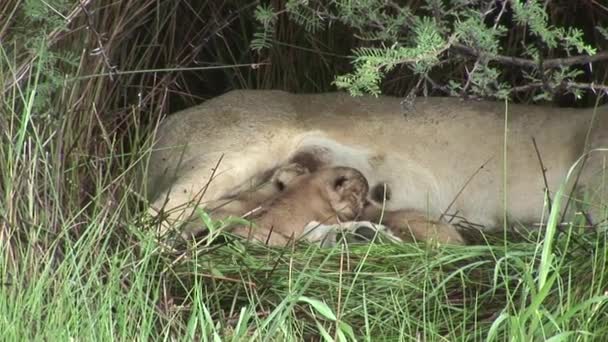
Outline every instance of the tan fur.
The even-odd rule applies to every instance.
[[[367,182],[361,173],[354,169],[342,167],[333,167],[320,170],[312,174],[305,174],[293,179],[286,189],[260,205],[260,210],[252,215],[250,219],[252,226],[242,225],[230,228],[233,233],[273,246],[284,245],[290,241],[299,238],[310,221],[317,221],[326,224],[333,224],[343,221],[351,221],[361,214],[368,190]]]
[[[306,168],[294,163],[290,164],[277,168],[272,175],[269,180],[259,179],[260,184],[253,183],[249,180],[231,190],[219,199],[207,204],[208,209],[215,217],[242,216],[257,209],[263,202],[267,201],[287,188],[297,177],[310,173]]]
[[[391,211],[405,209],[428,213],[432,219],[438,217],[456,197],[450,210],[470,221],[491,227],[501,227],[505,210],[508,217],[523,223],[537,223],[543,214],[543,180],[531,137],[536,139],[545,166],[549,189],[555,192],[572,164],[583,153],[585,137],[592,115],[593,109],[570,109],[510,104],[508,110],[507,146],[505,150],[505,104],[498,102],[464,101],[452,98],[418,98],[413,111],[403,113],[399,98],[385,97],[367,97],[353,98],[343,93],[336,93],[295,95],[280,91],[233,91],[167,118],[161,126],[151,161],[149,179],[150,198],[154,207],[162,207],[168,194],[167,208],[174,208],[193,199],[207,183],[220,156],[225,155],[202,201],[215,200],[249,179],[289,163],[294,156],[315,156],[321,164],[348,166],[361,171],[371,186],[386,181],[393,193],[385,208]],[[608,111],[605,105],[597,109],[597,117],[589,142],[590,147],[606,147],[608,140]],[[586,165],[597,172],[603,156],[596,152]],[[485,165],[458,196],[468,179],[488,160]],[[581,184],[590,184],[585,173]],[[503,193],[504,179],[507,183],[507,193]]]

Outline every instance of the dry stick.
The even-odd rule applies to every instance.
[[[596,99],[595,108],[594,106],[592,117],[585,137],[584,150],[583,148],[584,157],[581,164],[580,168],[579,168],[573,185],[568,196],[568,199],[564,208],[561,219],[561,222],[563,222],[575,190],[578,185],[579,180],[586,163],[586,162],[589,157],[589,141],[591,133],[592,128],[596,118],[597,110],[601,96],[598,96]],[[593,226],[593,222],[586,222],[589,224]],[[588,220],[587,214],[584,219]]]
[[[172,191],[174,184],[174,182],[171,182],[171,183],[165,194],[165,197],[162,205],[157,212],[161,213],[165,211],[164,210],[166,206],[169,201],[169,196],[171,191]],[[177,162],[177,166],[179,167],[183,161],[184,154],[185,154],[186,147],[184,144],[184,146],[181,150],[179,158]],[[176,167],[173,172],[171,176],[176,178],[178,168]],[[160,220],[159,223],[161,222]]]
[[[258,294],[259,292],[259,297],[263,297],[266,292],[272,287],[271,284],[270,279],[276,270],[280,261],[287,250],[287,248],[283,248],[280,253],[278,257],[277,257],[271,270],[266,275],[266,281],[261,284],[260,283]],[[259,269],[264,266],[260,266],[260,267],[255,270],[259,272]],[[255,285],[252,281],[247,283]],[[288,245],[291,240],[291,238],[290,238],[287,243]],[[252,287],[256,288],[258,287],[254,286]],[[272,232],[272,227],[271,230]],[[293,233],[292,236],[293,238]]]
[[[266,281],[260,285],[259,295],[260,299],[266,292],[268,290],[272,287],[271,285],[270,278],[276,270],[280,261],[286,252],[288,248],[282,248],[281,252],[274,263],[273,267],[272,267],[271,271],[266,274]],[[284,247],[288,247],[293,238],[293,232],[290,238]],[[292,257],[296,245],[292,243]],[[291,256],[290,261],[290,270],[291,270],[293,259]],[[264,266],[260,266],[260,268],[262,267]]]
[[[184,225],[191,219],[200,203],[202,198],[205,194],[209,185],[214,178],[216,172],[222,160],[223,160],[224,154],[222,154],[219,158],[215,166],[212,170],[211,176],[201,191],[194,196],[199,198],[198,199],[194,208],[188,217],[180,226]],[[164,202],[159,211],[160,213],[164,212],[165,207],[169,200],[169,194],[173,187],[173,183],[169,188],[165,196]],[[178,163],[180,165],[185,151],[185,147],[180,156]],[[179,258],[184,257],[187,251],[183,251],[178,257]]]
[[[548,208],[549,212],[551,212],[552,206],[552,200],[550,196],[550,190],[549,188],[547,179],[546,174],[547,169],[545,167],[540,153],[535,139],[536,138],[532,137],[532,140],[537,156],[541,170],[546,193],[547,193],[548,201]]]
[[[447,222],[451,224],[454,219],[455,218],[456,218],[460,211],[458,210],[456,210],[456,212],[454,214],[446,215],[451,217]]]
[[[482,58],[499,63],[531,68],[538,68],[538,63],[533,60],[529,59],[493,54],[482,52],[462,44],[455,43],[451,46],[456,52],[462,55],[469,55],[478,58]],[[606,60],[608,59],[608,51],[602,51],[592,55],[582,55],[565,58],[558,58],[548,59],[543,62],[543,68],[547,69],[562,66],[585,64]]]
[[[606,85],[591,83],[567,82],[565,81],[554,86],[555,89],[568,89],[573,88],[577,89],[590,90],[594,92],[601,91],[608,94],[608,85]],[[511,94],[515,93],[522,92],[544,87],[546,85],[542,82],[534,82],[529,84],[514,87],[509,90]]]
[[[455,202],[475,176],[495,157],[492,156],[487,160],[469,177],[465,183],[458,192],[454,198],[445,210],[443,211],[438,220],[439,222],[444,217],[451,208]]]
[[[544,184],[548,199],[548,209],[550,213],[552,209],[552,201],[550,195],[550,190],[548,184],[548,182],[546,176],[546,169],[544,166],[538,147],[534,137],[532,137],[532,141],[538,158],[542,173],[543,177]],[[563,231],[561,223],[558,223],[556,227],[561,233]],[[581,243],[575,240],[574,240],[576,244],[577,244],[582,247],[583,247]],[[542,228],[542,221],[539,225],[539,228]],[[560,222],[563,222],[564,218],[562,216],[562,220]]]
[[[89,12],[87,9],[85,4],[81,1],[79,1],[83,13],[87,23],[87,27],[93,34],[97,44],[97,48],[93,50],[92,55],[101,55],[104,63],[109,72],[110,81],[114,81],[114,72],[117,71],[117,67],[111,64],[110,59],[106,52],[106,50],[102,41],[101,35],[95,28]]]
[[[215,166],[212,170],[210,177],[206,183],[201,190],[197,193],[196,193],[194,197],[198,198],[194,206],[190,215],[188,218],[189,219],[193,216],[196,210],[200,204],[208,189],[211,183],[214,179],[216,173],[223,159],[224,155],[222,152],[222,155],[219,157],[217,162]]]
[[[271,226],[268,233],[266,238],[265,245],[268,246],[269,242],[270,239],[274,229],[274,225],[271,225]],[[250,225],[250,231],[252,231],[252,225]]]
[[[272,268],[266,275],[266,280],[264,283],[260,284],[259,297],[263,297],[268,290],[272,287],[270,280],[271,277],[274,273],[278,267],[278,265],[280,261],[285,254],[287,250],[287,248],[282,248],[282,249],[279,255],[276,259]],[[260,266],[260,268],[262,267],[264,266]]]

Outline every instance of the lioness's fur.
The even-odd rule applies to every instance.
[[[280,91],[233,91],[202,104],[168,117],[160,128],[155,152],[151,159],[149,181],[153,203],[156,207],[162,206],[168,194],[167,207],[172,208],[191,200],[206,185],[219,158],[223,158],[202,200],[217,199],[249,178],[255,180],[279,166],[289,164],[296,155],[306,163],[306,157],[324,165],[349,166],[361,171],[372,188],[385,182],[391,190],[391,198],[386,204],[387,210],[410,209],[431,213],[431,217],[438,217],[452,204],[449,210],[471,221],[490,227],[501,227],[505,210],[509,218],[525,223],[537,223],[544,213],[544,184],[532,138],[536,140],[546,170],[545,174],[549,189],[555,191],[576,159],[588,148],[607,146],[608,139],[608,111],[606,106],[598,108],[587,146],[584,141],[591,122],[593,109],[572,109],[510,104],[507,112],[504,103],[468,101],[452,98],[418,98],[413,109],[404,113],[398,97],[366,97],[354,98],[342,93],[295,95]],[[601,172],[603,154],[592,154],[580,183],[587,186],[591,172]],[[505,196],[503,179],[508,189]]]

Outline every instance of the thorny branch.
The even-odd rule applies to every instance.
[[[6,86],[4,87],[3,92],[5,93],[9,91],[16,85],[22,81],[29,71],[34,63],[34,62],[39,55],[33,54],[26,59],[12,76],[12,80],[6,82]],[[83,9],[92,1],[90,0],[83,0],[72,10],[66,18],[67,23],[71,22],[81,14]],[[65,31],[61,28],[57,28],[50,33],[47,37],[47,44],[49,47],[53,45],[61,39],[62,34]]]
[[[503,64],[512,65],[529,68],[538,68],[539,64],[533,60],[524,58],[492,54],[480,51],[476,49],[456,42],[452,47],[454,51],[462,55],[472,57],[484,59],[488,61],[494,61]],[[608,51],[602,51],[592,55],[584,55],[562,58],[556,58],[544,60],[541,66],[545,69],[575,65],[586,64],[606,60],[608,60]]]
[[[593,83],[585,83],[566,81],[561,83],[554,87],[556,89],[577,89],[590,90],[595,93],[602,92],[608,95],[608,85],[597,84]],[[534,82],[528,84],[511,88],[510,92],[513,93],[529,91],[537,88],[541,88],[545,86],[542,82]]]
[[[79,1],[83,13],[87,23],[87,29],[91,31],[95,38],[97,46],[91,53],[93,55],[101,55],[104,63],[109,70],[109,74],[110,80],[114,80],[113,76],[117,69],[117,67],[111,64],[110,59],[106,52],[102,39],[102,35],[96,30],[91,19],[90,13],[87,9],[85,3]]]

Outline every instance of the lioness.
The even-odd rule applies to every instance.
[[[352,167],[362,172],[373,190],[383,183],[392,191],[386,205],[387,210],[409,209],[427,213],[438,219],[446,210],[486,227],[503,227],[503,217],[526,224],[537,223],[546,212],[543,175],[551,193],[556,190],[573,163],[587,148],[608,146],[608,106],[600,107],[591,126],[594,109],[572,109],[510,104],[507,109],[504,103],[462,100],[453,98],[419,98],[412,110],[403,111],[399,98],[366,96],[355,98],[343,93],[309,94],[296,95],[280,91],[233,91],[168,117],[160,127],[149,171],[150,197],[154,206],[176,207],[191,200],[207,185],[203,201],[220,197],[246,180],[256,180],[276,168],[293,162]],[[590,184],[590,175],[603,170],[601,153],[592,153],[578,182],[584,186]],[[541,170],[532,139],[536,141],[545,170]],[[590,194],[596,197],[603,192],[598,189]],[[214,172],[217,161],[223,156],[222,161]]]

